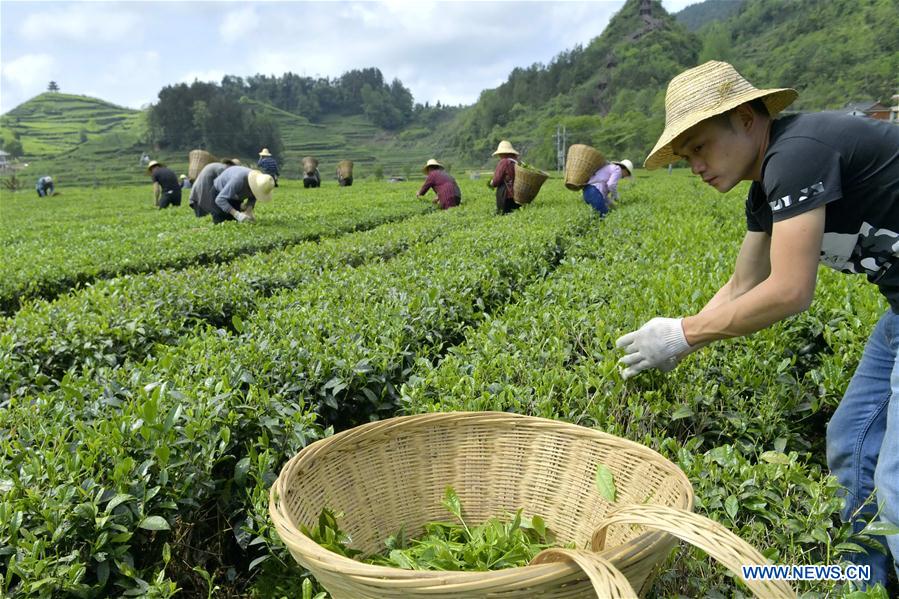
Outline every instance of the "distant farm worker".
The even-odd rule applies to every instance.
[[[427,176],[426,180],[416,196],[421,199],[429,189],[434,189],[436,196],[434,203],[438,205],[440,209],[446,209],[459,206],[461,202],[461,191],[455,179],[445,171],[444,166],[435,159],[429,159],[423,169],[423,171]]]
[[[255,221],[253,210],[257,201],[270,201],[275,184],[271,176],[243,166],[231,166],[221,163],[210,163],[202,169],[191,190],[189,202],[198,218],[210,214],[215,225],[228,220],[236,220],[242,223]]]
[[[43,176],[37,179],[36,186],[36,190],[39,197],[52,196],[54,192],[54,183],[52,177],[48,176]]]
[[[260,157],[257,163],[257,165],[263,173],[270,175],[273,179],[277,188],[278,184],[278,179],[280,175],[277,162],[268,149],[269,148],[263,148],[259,154]]]
[[[179,177],[180,184],[182,189],[189,189],[191,188],[191,184],[189,179],[186,174],[181,174]]]
[[[302,161],[304,174],[303,179],[304,188],[318,188],[321,184],[321,178],[318,166],[318,160],[310,156],[305,156]]]
[[[519,154],[508,140],[501,140],[493,155],[500,158],[494,172],[493,178],[488,183],[488,187],[496,189],[496,214],[506,214],[521,207],[513,200],[513,190],[515,175],[515,165],[518,161]]]
[[[170,169],[163,164],[154,160],[149,163],[147,167],[147,173],[150,175],[153,182],[153,189],[155,206],[160,209],[164,209],[170,206],[180,206],[181,202],[181,186],[176,174]]]
[[[338,185],[341,187],[347,187],[352,185],[353,181],[353,162],[349,160],[342,160],[337,167],[337,175]]]
[[[602,216],[606,215],[618,199],[618,183],[621,178],[626,178],[631,176],[633,169],[631,161],[625,159],[619,162],[610,162],[600,168],[591,176],[583,190],[583,200]]]
[[[859,529],[879,510],[879,519],[899,525],[899,261],[899,128],[885,122],[831,113],[808,113],[772,118],[797,98],[795,89],[756,89],[728,63],[710,61],[674,77],[666,90],[666,127],[644,165],[652,169],[683,158],[703,181],[723,193],[732,189],[742,180],[752,181],[745,206],[747,230],[731,277],[697,314],[683,318],[654,318],[616,341],[626,354],[620,361],[625,379],[651,368],[669,372],[688,354],[716,340],[748,335],[807,309],[814,298],[818,262],[848,274],[863,274],[877,286],[891,306],[874,327],[848,388],[827,427],[826,444],[829,468],[846,490],[843,517]],[[854,562],[871,566],[870,583],[886,584],[891,563],[899,575],[899,534],[878,538],[888,548],[886,555],[873,550],[851,555]],[[876,502],[863,507],[876,488]]]

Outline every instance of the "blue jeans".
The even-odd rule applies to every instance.
[[[607,203],[601,192],[593,185],[588,185],[583,188],[583,198],[586,203],[599,212],[601,216],[605,216],[610,211]]]
[[[853,522],[856,531],[863,529],[867,519],[880,508],[880,518],[899,525],[899,359],[899,316],[888,310],[878,322],[866,345],[861,359],[842,400],[827,427],[827,461],[832,472],[845,489],[845,505],[841,516],[847,522],[876,488],[876,502],[862,510],[861,515],[866,517]],[[872,549],[869,553],[854,554],[849,557],[854,563],[871,566],[871,584],[878,583],[886,584],[890,563],[899,572],[899,534],[876,538],[887,546],[892,556],[882,554]]]

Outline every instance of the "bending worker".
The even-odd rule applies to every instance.
[[[181,202],[181,185],[176,174],[170,169],[163,164],[154,160],[149,163],[147,167],[147,173],[150,175],[153,182],[153,189],[155,206],[160,209],[164,209],[171,205],[174,206],[180,206]]]
[[[211,215],[214,225],[231,219],[242,223],[255,221],[253,212],[256,201],[270,201],[275,184],[273,178],[269,175],[241,166],[231,166],[221,163],[210,163],[203,168],[192,187],[189,202],[198,217]]]
[[[461,201],[461,191],[455,179],[445,171],[443,165],[434,159],[429,159],[423,169],[423,171],[427,176],[426,180],[416,196],[421,199],[428,190],[433,188],[437,195],[433,203],[438,205],[440,209],[446,209],[460,205]]]
[[[897,525],[899,521],[899,255],[899,128],[887,122],[832,113],[805,113],[773,118],[797,98],[795,89],[756,89],[728,63],[711,61],[676,76],[667,87],[665,129],[644,165],[652,169],[683,158],[703,181],[724,194],[742,181],[752,181],[745,204],[747,228],[732,276],[697,314],[683,318],[654,318],[616,342],[627,354],[620,359],[625,379],[648,369],[671,370],[689,353],[717,340],[748,335],[807,309],[814,297],[818,262],[847,274],[862,274],[879,289],[891,306],[875,325],[848,387],[826,430],[827,464],[846,491],[842,516],[858,530],[879,511],[879,518]],[[886,555],[873,550],[851,555],[853,562],[871,566],[871,583],[886,583],[890,567],[899,571],[899,534],[878,538],[887,548]],[[864,505],[876,489],[876,502]]]

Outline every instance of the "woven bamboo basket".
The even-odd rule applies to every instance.
[[[571,190],[578,190],[585,186],[592,175],[600,168],[607,163],[602,153],[588,145],[580,144],[573,144],[569,149],[565,165],[565,187]]]
[[[667,556],[679,537],[706,542],[703,546],[728,555],[728,566],[744,563],[767,563],[763,557],[723,527],[692,513],[693,489],[683,472],[661,455],[641,445],[591,429],[552,420],[499,412],[455,412],[399,417],[363,425],[311,444],[285,465],[271,490],[269,510],[277,531],[298,563],[307,568],[335,599],[412,599],[633,597],[649,589],[657,564]],[[574,542],[579,549],[544,550],[529,566],[489,572],[418,571],[365,564],[328,551],[300,532],[300,525],[314,527],[323,506],[344,514],[338,524],[350,535],[353,547],[369,554],[383,550],[383,540],[403,527],[410,536],[422,533],[424,524],[448,518],[441,501],[446,486],[452,486],[460,498],[467,521],[478,523],[523,507],[525,515],[541,515],[562,543]],[[594,488],[596,465],[605,464],[614,474],[618,502],[609,504]],[[790,597],[789,586],[764,590],[764,597]]]
[[[200,172],[205,166],[218,160],[215,156],[204,150],[196,149],[189,152],[189,160],[188,177],[192,184],[196,179]]]
[[[302,158],[302,166],[304,174],[312,174],[319,165],[319,161],[315,157],[307,156]]]
[[[353,176],[353,167],[354,163],[350,160],[343,160],[338,163],[338,167],[337,167],[339,175],[343,178],[347,178]]]
[[[517,204],[522,205],[532,202],[536,197],[541,187],[548,177],[547,173],[541,171],[524,168],[515,163],[515,176],[513,184],[513,199]]]

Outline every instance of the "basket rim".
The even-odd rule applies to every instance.
[[[441,588],[450,583],[495,582],[507,576],[521,576],[526,568],[529,576],[534,576],[536,568],[545,568],[545,575],[555,577],[578,570],[577,566],[563,562],[521,566],[490,571],[440,571],[406,570],[396,567],[368,564],[341,555],[326,549],[302,533],[293,515],[285,510],[280,498],[292,471],[315,459],[318,453],[325,450],[347,449],[367,437],[381,435],[389,437],[391,432],[422,421],[443,422],[500,424],[511,427],[524,422],[546,427],[550,430],[576,432],[581,436],[617,442],[630,450],[667,465],[673,476],[681,479],[684,494],[682,507],[690,511],[694,510],[694,491],[689,479],[680,467],[656,451],[644,445],[603,431],[559,420],[527,415],[496,411],[482,411],[478,412],[457,411],[453,412],[434,412],[397,417],[366,423],[314,442],[300,451],[283,466],[269,493],[269,514],[279,535],[285,543],[302,549],[304,565],[311,570],[310,565],[332,573],[365,579],[367,584],[382,584],[395,588],[399,579],[432,580],[442,578]],[[640,547],[647,548],[664,542],[668,534],[656,531],[647,531],[621,544],[600,550],[598,554],[626,551]]]

